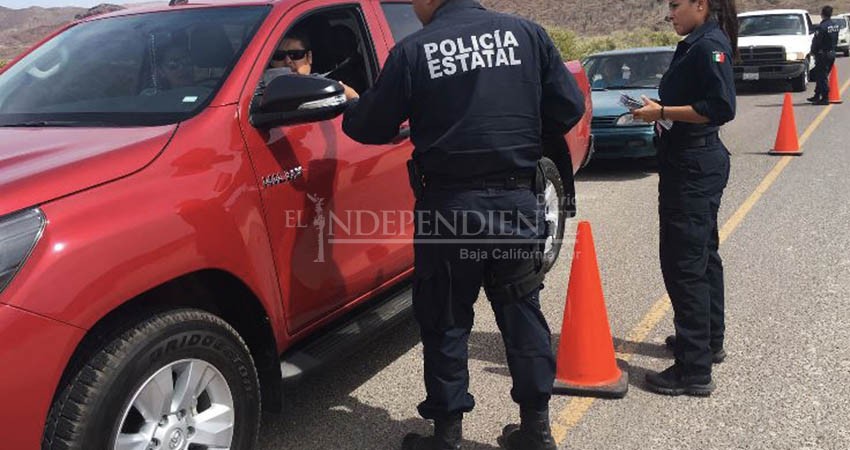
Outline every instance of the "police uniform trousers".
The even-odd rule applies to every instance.
[[[676,337],[675,360],[687,376],[711,375],[712,351],[722,349],[725,329],[724,314],[724,286],[722,261],[718,252],[719,242],[717,217],[723,191],[728,181],[730,166],[729,153],[714,133],[707,145],[694,146],[660,143],[659,148],[659,179],[660,259],[664,282],[673,306]]]
[[[824,97],[822,99],[828,99],[829,91],[829,76],[835,61],[835,52],[828,52],[826,53],[819,53],[815,56],[816,64],[814,72],[816,84],[815,95]]]
[[[413,294],[414,314],[420,326],[424,357],[424,377],[427,396],[417,409],[424,419],[436,419],[472,411],[475,398],[469,393],[468,348],[474,315],[473,306],[483,285],[501,332],[513,385],[510,396],[523,408],[535,411],[546,411],[554,379],[555,363],[550,344],[550,330],[540,309],[539,281],[527,292],[510,293],[511,281],[521,279],[541,268],[542,258],[538,252],[544,221],[542,207],[531,189],[502,189],[452,190],[427,187],[416,205],[415,271]],[[472,339],[485,358],[496,357],[490,345],[496,338],[484,333]]]

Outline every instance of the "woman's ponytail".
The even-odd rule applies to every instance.
[[[710,13],[719,23],[721,28],[727,35],[731,43],[733,54],[733,59],[737,60],[739,58],[738,41],[738,33],[739,25],[735,0],[708,0]]]

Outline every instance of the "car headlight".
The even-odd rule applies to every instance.
[[[789,61],[796,61],[803,60],[806,58],[806,54],[803,52],[786,52],[786,60]]]
[[[37,209],[30,209],[0,218],[0,293],[5,289],[29,255],[42,234],[46,222],[43,213]]]
[[[615,123],[616,126],[645,126],[649,124],[639,120],[635,120],[633,115],[631,113],[627,113],[620,116]]]

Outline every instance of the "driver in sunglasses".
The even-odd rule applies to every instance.
[[[155,47],[155,66],[154,73],[150,76],[149,83],[140,93],[141,96],[152,96],[173,89],[189,87],[195,85],[194,67],[185,37],[177,36],[169,41]]]
[[[298,31],[294,31],[285,36],[279,47],[275,52],[270,63],[271,67],[276,68],[288,68],[294,73],[302,75],[310,75],[312,72],[312,66],[313,56],[310,47],[310,40],[306,35]],[[345,95],[347,100],[351,100],[359,98],[359,94],[352,88],[342,82],[337,80],[343,86]]]

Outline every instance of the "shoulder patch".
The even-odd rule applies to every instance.
[[[726,59],[726,56],[724,52],[718,51],[713,51],[711,57],[712,61],[716,63],[724,63]]]

